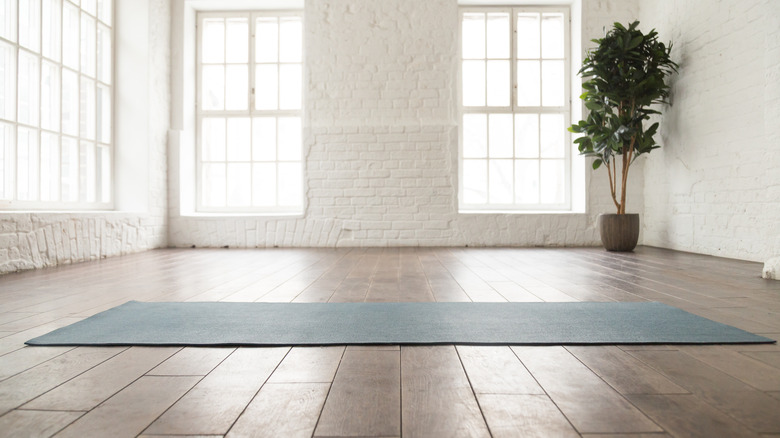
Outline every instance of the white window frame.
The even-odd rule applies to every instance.
[[[571,87],[571,14],[569,6],[560,6],[516,7],[485,6],[481,7],[460,7],[458,26],[458,106],[459,110],[458,129],[458,203],[460,213],[518,213],[563,212],[572,211],[572,158],[571,135],[567,130],[564,134],[564,185],[565,189],[564,202],[557,204],[490,204],[488,187],[488,201],[484,204],[465,204],[464,199],[464,189],[463,166],[464,162],[463,145],[464,134],[463,129],[463,115],[468,114],[513,114],[564,114],[564,128],[570,126],[572,110]],[[493,106],[478,106],[463,106],[463,89],[462,70],[463,66],[462,47],[462,31],[463,15],[472,12],[490,13],[505,12],[510,14],[510,92],[511,105],[502,107]],[[559,107],[543,106],[531,107],[517,105],[517,24],[517,14],[526,12],[540,13],[562,13],[564,18],[564,105]],[[539,157],[527,159],[540,162],[546,158]],[[488,164],[487,173],[488,186],[490,180],[490,167]],[[558,58],[542,58],[541,49],[538,60]],[[542,88],[541,82],[544,80],[540,73],[540,93]],[[512,162],[519,159],[513,153]],[[516,189],[513,176],[513,190]],[[541,180],[538,188],[541,192]],[[484,159],[489,162],[489,157]]]
[[[102,0],[110,6],[110,22],[103,21],[100,17],[97,0],[94,14],[84,10],[80,2],[76,3],[69,0],[61,0],[59,4],[59,61],[43,56],[43,8],[40,0],[33,0],[38,8],[39,32],[38,36],[39,42],[37,52],[19,44],[20,28],[18,1],[12,1],[15,18],[16,42],[0,37],[0,41],[14,47],[15,88],[13,120],[0,118],[0,122],[10,126],[12,130],[12,147],[5,151],[4,161],[11,164],[5,177],[5,188],[11,192],[11,199],[0,199],[0,211],[39,210],[110,210],[114,209],[115,177],[115,136],[116,128],[114,107],[116,80],[115,61],[116,57],[115,16],[116,6],[113,0]],[[76,141],[78,150],[78,186],[87,177],[92,176],[95,187],[95,201],[62,201],[62,140],[63,136]],[[38,184],[35,196],[38,200],[18,200],[18,138],[19,127],[34,131],[37,142],[36,160]],[[21,50],[38,58],[37,68],[38,90],[37,100],[38,122],[34,125],[19,123],[19,54]],[[55,135],[58,139],[58,169],[55,177],[59,179],[57,201],[41,201],[41,180],[43,172],[41,168],[41,133]],[[58,115],[59,119],[59,126],[58,130],[43,129],[41,113],[43,60],[56,67],[59,77]],[[63,96],[62,73],[65,69],[76,74],[78,91],[76,97],[79,101],[77,136],[63,133],[62,114],[62,100]],[[78,9],[79,44],[76,49],[78,56],[77,62],[78,66],[75,70],[64,64],[64,52],[63,24],[65,3]],[[95,50],[95,70],[93,77],[82,72],[81,33],[82,18],[85,14],[95,22],[94,44]],[[94,138],[90,139],[84,136],[80,126],[81,120],[81,81],[85,78],[94,82],[94,93],[93,100],[95,112]],[[100,64],[97,54],[99,27],[108,27],[110,40],[110,84],[98,79]],[[110,101],[109,112],[110,135],[108,143],[101,142],[98,136],[99,86],[107,87]],[[98,150],[101,146],[108,151],[109,159],[107,165],[110,175],[107,181],[109,201],[101,201],[101,168],[98,162]],[[94,150],[94,175],[89,175],[88,170],[81,166],[82,142],[91,143]]]
[[[301,121],[301,137],[303,142],[303,129],[305,105],[305,94],[304,85],[305,45],[301,47],[301,66],[302,72],[301,95],[301,107],[297,110],[255,110],[255,65],[255,25],[257,17],[300,17],[302,28],[302,42],[305,29],[302,10],[282,10],[236,11],[198,11],[196,18],[196,109],[195,113],[196,133],[195,173],[196,177],[195,200],[196,212],[206,213],[300,215],[304,209],[304,185],[305,163],[303,155],[303,144],[301,146],[301,178],[300,185],[302,189],[300,194],[301,200],[299,206],[283,206],[279,205],[271,206],[250,206],[246,207],[228,206],[223,207],[205,206],[203,202],[203,184],[202,135],[203,119],[207,117],[247,117],[250,121],[250,134],[253,129],[252,118],[260,116],[283,117],[287,116],[299,117]],[[248,106],[246,110],[203,110],[202,99],[202,74],[203,64],[201,59],[203,51],[202,44],[203,20],[209,18],[233,18],[236,17],[246,17],[249,21],[248,67],[249,83]],[[277,157],[273,162],[277,164],[291,161],[281,161]],[[277,195],[278,196],[279,174],[277,170]],[[257,162],[252,159],[250,147],[250,165]],[[250,200],[253,188],[250,182]],[[254,176],[250,170],[250,181]],[[226,182],[226,201],[228,187]],[[278,60],[276,64],[285,64]],[[229,162],[226,156],[225,163]]]

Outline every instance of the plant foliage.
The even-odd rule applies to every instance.
[[[592,167],[596,169],[603,165],[607,168],[611,192],[618,214],[625,214],[627,177],[630,165],[639,156],[659,147],[653,138],[659,126],[657,122],[645,127],[645,121],[659,112],[651,108],[653,104],[667,104],[670,88],[665,79],[677,70],[677,64],[670,59],[671,43],[667,46],[658,41],[656,30],[652,30],[646,35],[637,29],[639,22],[635,21],[626,27],[617,22],[604,38],[592,40],[598,46],[588,52],[579,73],[585,80],[582,86],[585,91],[580,97],[589,111],[587,118],[569,128],[570,132],[584,134],[574,141],[581,155],[596,157]],[[617,195],[617,167],[618,155],[622,162],[620,200]]]

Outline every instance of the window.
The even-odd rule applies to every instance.
[[[197,206],[200,212],[246,212],[301,213],[303,203],[302,124],[302,18],[300,13],[201,13],[198,17],[198,91],[197,118],[198,131],[197,172],[198,183]]]
[[[566,129],[570,122],[569,25],[568,8],[463,8],[461,12],[461,71],[460,176],[459,199],[461,211],[480,211],[567,210],[571,208],[571,155],[570,138]]]
[[[113,39],[112,0],[0,0],[0,208],[84,208],[112,208],[112,53]]]

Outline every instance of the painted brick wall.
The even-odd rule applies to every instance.
[[[761,261],[780,254],[780,2],[772,0],[729,1],[701,0],[660,0],[641,4],[640,18],[657,28],[663,39],[674,41],[674,57],[681,65],[679,76],[674,79],[672,107],[664,113],[661,134],[664,146],[646,161],[644,240],[647,244],[728,257]]]

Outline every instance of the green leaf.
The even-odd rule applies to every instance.
[[[595,159],[592,165],[593,170],[594,170],[598,169],[601,165],[603,161],[601,160],[603,159]]]

